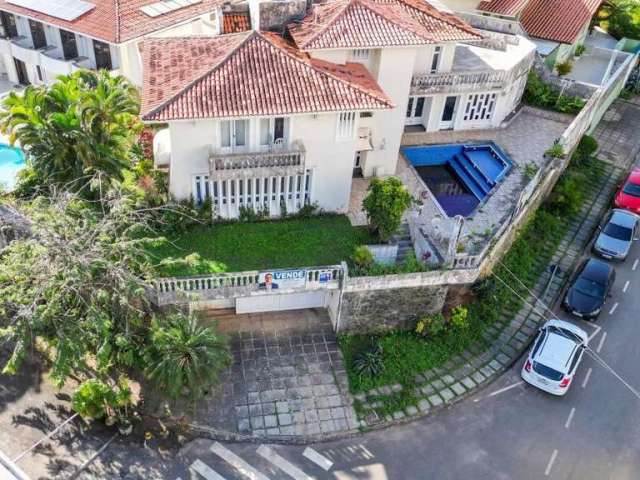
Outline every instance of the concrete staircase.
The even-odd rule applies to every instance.
[[[414,250],[410,235],[408,223],[402,223],[399,228],[397,232],[391,238],[390,243],[398,245],[398,253],[396,259],[396,264],[402,264],[406,259],[408,255],[413,254]]]

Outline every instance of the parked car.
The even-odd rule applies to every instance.
[[[595,320],[600,313],[608,297],[615,280],[615,272],[614,267],[603,261],[591,258],[584,263],[569,288],[565,297],[563,305],[567,311],[586,320]]]
[[[625,209],[640,214],[640,169],[635,169],[630,174],[625,182],[621,186],[615,196],[614,203],[616,207]]]
[[[604,225],[601,229],[599,234],[593,246],[594,253],[606,259],[624,260],[628,255],[633,241],[637,239],[639,224],[639,217],[632,213],[621,209],[615,209],[610,212]]]
[[[551,394],[561,396],[566,394],[581,361],[584,351],[588,345],[588,336],[586,332],[569,322],[553,319],[547,322],[539,331],[533,346],[522,369],[521,376],[528,383]]]

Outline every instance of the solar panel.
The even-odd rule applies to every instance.
[[[17,6],[22,7],[41,13],[63,20],[72,21],[95,8],[95,5],[81,0],[5,0],[10,4]]]
[[[139,8],[142,12],[151,17],[156,17],[193,5],[200,3],[203,0],[164,0]]]

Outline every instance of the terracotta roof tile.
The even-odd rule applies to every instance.
[[[393,104],[361,64],[338,65],[312,58],[300,51],[276,34],[253,31],[212,37],[190,37],[146,40],[143,57],[144,71],[143,102],[143,119],[149,121],[250,116],[393,108]]]
[[[504,16],[513,17],[517,16],[527,4],[530,0],[484,0],[477,6],[477,10],[493,13]]]
[[[373,48],[389,46],[398,46],[421,45],[451,41],[476,40],[483,38],[479,33],[454,15],[439,10],[422,0],[336,0],[323,4],[314,5],[313,10],[298,24],[289,26],[290,33],[300,49],[305,50],[332,48]]]
[[[235,12],[231,13],[223,13],[223,19],[222,32],[224,34],[241,32],[251,30],[251,26],[250,17],[248,12]]]
[[[95,4],[95,8],[73,21],[67,21],[8,3],[6,0],[0,0],[0,9],[54,25],[64,29],[82,34],[111,43],[118,43],[127,41],[160,29],[166,28],[208,12],[214,12],[217,6],[221,4],[221,0],[203,0],[199,3],[156,17],[150,17],[143,13],[140,8],[157,2],[159,0],[84,0]]]
[[[584,26],[588,24],[603,0],[531,0],[522,14],[521,21],[524,28],[530,36],[563,43],[570,44],[575,42]]]
[[[571,44],[575,42],[584,26],[588,23],[596,12],[603,0],[485,0],[478,5],[478,10],[509,16],[518,16],[523,27],[530,36],[562,43]]]

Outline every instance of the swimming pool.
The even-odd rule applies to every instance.
[[[17,174],[25,165],[25,158],[23,152],[18,148],[3,144],[0,143],[0,185],[3,189],[12,190],[15,186]]]
[[[413,166],[434,195],[448,216],[460,215],[468,216],[491,195],[497,186],[513,167],[511,159],[493,141],[476,144],[460,144],[434,145],[403,147],[401,152]]]

